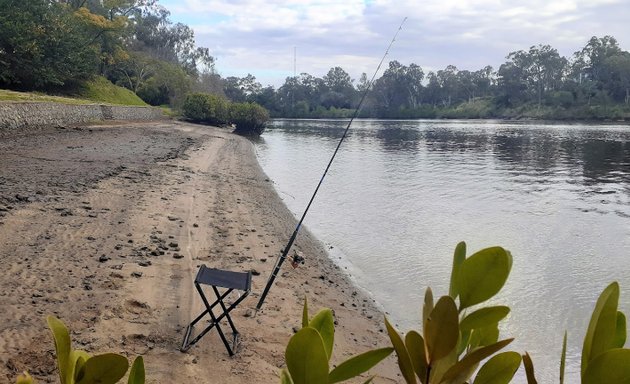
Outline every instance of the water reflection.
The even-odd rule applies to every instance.
[[[355,122],[305,223],[322,241],[332,244],[339,254],[333,255],[392,315],[404,330],[416,327],[423,289],[428,286],[443,294],[447,288],[453,248],[458,241],[467,240],[470,251],[497,244],[507,247],[514,256],[513,271],[499,303],[512,305],[511,317],[501,332],[517,338],[513,350],[529,351],[536,363],[541,382],[557,382],[557,358],[565,329],[570,329],[567,382],[579,382],[579,372],[581,340],[597,296],[610,281],[618,280],[623,290],[620,305],[627,314],[630,309],[630,268],[626,259],[630,251],[630,127],[471,121],[388,121],[360,120]],[[301,214],[348,121],[286,121],[272,123],[258,149],[261,163],[292,211]]]
[[[451,154],[470,152],[493,156],[498,168],[515,175],[534,173],[538,176],[558,172],[571,176],[564,181],[571,183],[578,182],[583,185],[593,186],[608,183],[628,183],[630,179],[630,132],[623,126],[600,126],[593,129],[577,125],[552,125],[543,128],[510,123],[494,122],[487,124],[480,122],[452,122],[440,123],[421,121],[388,121],[358,120],[352,126],[351,135],[362,140],[373,140],[385,151],[419,152],[425,147],[427,151]],[[281,130],[284,134],[328,140],[339,140],[347,124],[348,120],[275,120],[269,130]]]
[[[384,151],[417,151],[419,148],[419,144],[422,138],[420,131],[415,129],[389,127],[385,127],[376,131],[376,137],[378,140]]]

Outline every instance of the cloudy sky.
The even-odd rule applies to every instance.
[[[217,61],[217,70],[223,76],[244,76],[250,72],[264,85],[280,86],[286,77],[293,75],[294,47],[297,54],[297,73],[305,72],[321,77],[333,66],[341,66],[357,80],[363,71],[371,75],[402,20],[408,17],[386,61],[397,60],[406,65],[414,62],[426,71],[442,69],[451,63],[461,69],[475,70],[491,64],[496,70],[509,52],[528,48],[532,45],[549,44],[567,57],[584,46],[591,36],[611,35],[617,38],[622,49],[630,50],[630,0],[301,0],[159,0],[160,4],[170,10],[172,21],[186,23],[194,29],[198,45],[208,47]]]

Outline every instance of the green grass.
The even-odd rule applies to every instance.
[[[86,82],[79,86],[77,90],[66,96],[59,96],[49,95],[38,92],[20,92],[0,89],[0,101],[50,102],[54,102],[66,104],[90,104],[97,103],[119,105],[142,106],[149,106],[133,92],[125,88],[114,85],[106,79],[102,77],[97,77],[94,79]]]
[[[131,90],[121,87],[115,85],[103,77],[95,77],[97,78],[84,83],[80,88],[76,96],[82,99],[86,99],[94,102],[120,105],[143,106],[149,106],[134,93]]]
[[[31,92],[20,92],[0,89],[0,101],[18,101],[41,102],[54,102],[68,104],[87,104],[92,103],[92,101],[66,97],[54,96],[39,93]]]

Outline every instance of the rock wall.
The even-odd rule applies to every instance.
[[[8,134],[19,130],[31,128],[40,128],[50,126],[61,126],[109,120],[155,120],[163,118],[162,112],[159,108],[144,107],[101,105],[97,104],[74,105],[48,102],[1,102],[0,107],[0,134]]]

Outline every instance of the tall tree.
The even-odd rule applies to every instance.
[[[381,77],[375,81],[374,90],[377,99],[382,107],[386,109],[393,110],[404,108],[416,108],[421,100],[422,86],[422,81],[424,77],[424,73],[421,67],[413,63],[409,66],[405,66],[397,61],[391,61]]]
[[[444,70],[439,70],[436,74],[437,80],[442,90],[442,97],[443,95],[442,104],[445,106],[451,106],[451,103],[458,100],[461,88],[458,75],[459,71],[456,66],[452,65],[448,65]]]
[[[557,50],[548,45],[531,46],[529,51],[522,51],[511,52],[507,57],[513,66],[520,69],[530,89],[534,90],[539,107],[542,103],[543,94],[548,91],[555,90],[561,82],[567,65],[567,60],[559,55]]]
[[[326,75],[322,79],[325,86],[326,90],[322,95],[322,105],[328,108],[332,107],[341,108],[350,108],[355,98],[355,90],[353,84],[352,86],[353,81],[348,73],[340,67],[335,67],[330,69]]]
[[[607,58],[602,65],[604,69],[602,79],[605,87],[610,93],[615,100],[624,102],[626,105],[630,105],[630,53],[626,52],[621,52]]]
[[[96,72],[100,51],[92,42],[92,38],[75,13],[61,5],[44,0],[0,0],[0,73],[0,86],[25,89],[38,89],[65,85],[69,82],[88,78]]]
[[[613,37],[608,35],[601,38],[593,36],[581,50],[574,53],[574,66],[581,71],[582,76],[587,76],[597,81],[600,80],[604,70],[604,63],[607,58],[619,54],[621,50],[616,39]]]

